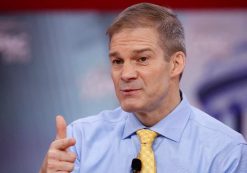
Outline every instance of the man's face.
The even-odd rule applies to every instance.
[[[171,81],[171,63],[165,60],[165,54],[159,43],[159,36],[156,30],[152,28],[137,28],[135,29],[125,29],[113,35],[110,44],[110,51],[109,55],[112,67],[111,68],[111,72],[116,94],[123,109],[128,112],[136,112],[145,113],[159,109],[166,104],[169,90]]]

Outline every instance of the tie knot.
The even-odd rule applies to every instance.
[[[157,136],[157,133],[151,130],[147,129],[143,129],[139,130],[136,132],[138,136],[141,143],[144,144],[151,144],[151,146],[154,140]]]

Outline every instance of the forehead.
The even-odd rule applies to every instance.
[[[112,52],[119,51],[125,49],[131,50],[147,48],[151,49],[155,49],[160,45],[158,44],[159,40],[158,33],[156,29],[152,28],[136,28],[132,29],[124,29],[119,32],[115,33],[112,37],[109,45],[110,53]]]

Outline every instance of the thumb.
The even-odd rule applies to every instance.
[[[62,139],[66,138],[66,130],[67,124],[64,118],[62,117],[64,116],[59,115],[57,116],[56,117],[56,139]]]

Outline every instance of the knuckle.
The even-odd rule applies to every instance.
[[[72,161],[75,161],[76,159],[76,154],[74,153],[72,153],[70,154]]]
[[[68,139],[58,139],[54,141],[53,141],[50,146],[51,149],[58,149],[58,150],[66,148],[68,144]]]
[[[69,166],[69,171],[73,171],[74,167],[74,163],[71,163]]]
[[[47,163],[47,168],[50,169],[54,169],[55,168],[55,164],[54,163],[52,160],[48,160]]]
[[[50,148],[54,148],[54,147],[56,144],[56,140],[55,140],[50,144]]]
[[[61,147],[62,146],[66,146],[67,142],[66,140],[60,140]]]
[[[54,159],[56,156],[56,152],[53,150],[49,150],[47,154],[48,159]]]
[[[64,149],[65,148],[67,144],[67,140],[65,139],[59,139],[61,140],[57,140],[56,143],[56,148],[60,149]]]

